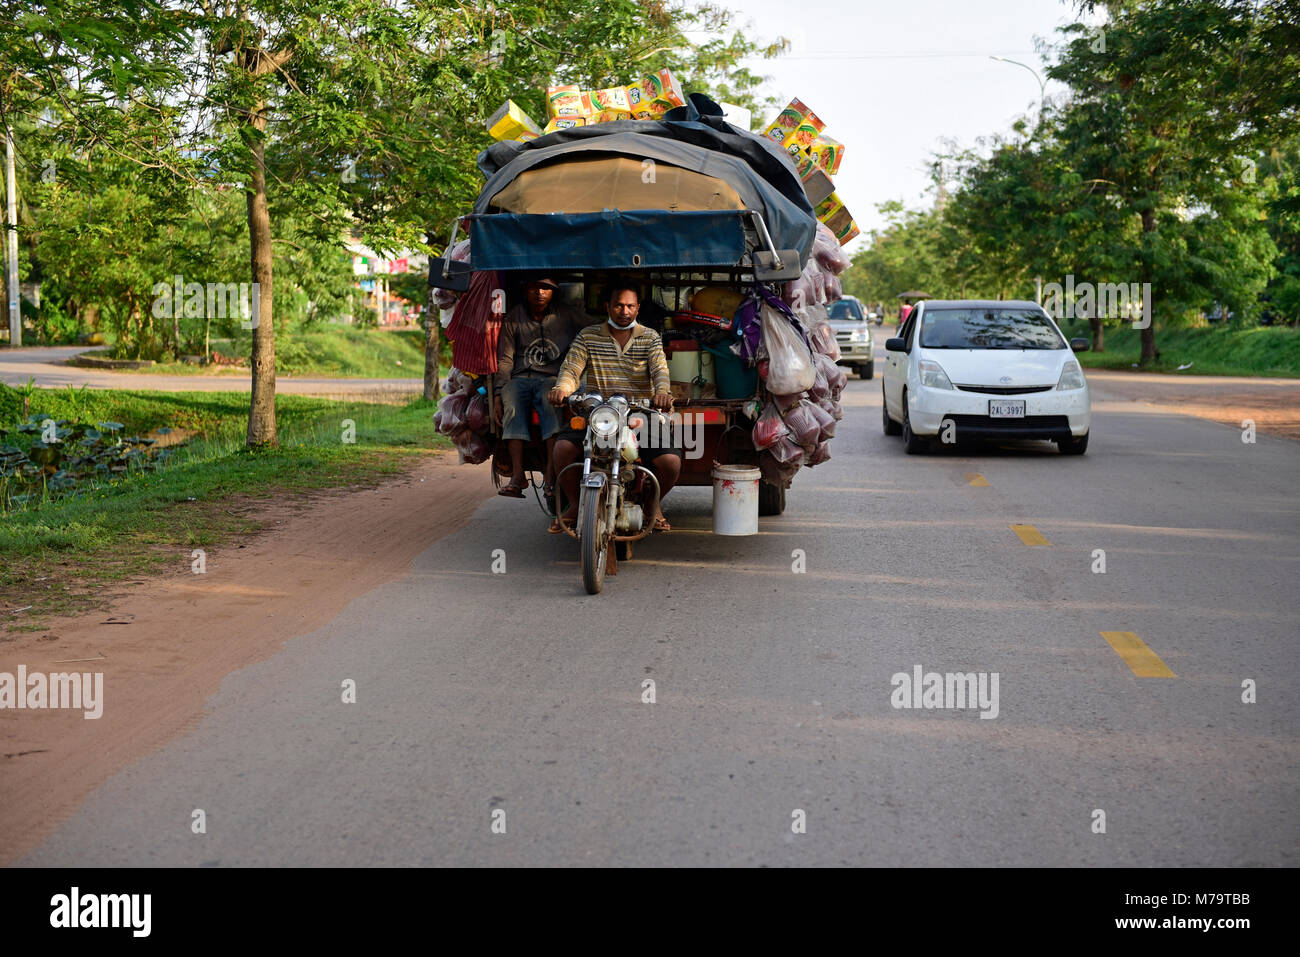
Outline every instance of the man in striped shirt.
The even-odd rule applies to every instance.
[[[608,323],[583,329],[573,341],[548,398],[557,406],[577,390],[585,374],[588,388],[607,397],[616,393],[666,412],[672,407],[669,371],[659,334],[635,321],[640,309],[638,292],[629,286],[614,286],[607,304]],[[681,470],[681,454],[677,449],[640,448],[640,460],[655,473],[663,499],[676,482]],[[560,431],[555,446],[555,473],[581,458],[585,434],[583,430]],[[568,503],[562,517],[571,525],[577,518],[578,469],[565,473],[560,483]],[[668,531],[671,527],[660,511],[654,518],[654,531]],[[554,533],[563,532],[557,520],[549,529]]]

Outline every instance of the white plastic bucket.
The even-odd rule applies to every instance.
[[[712,471],[713,485],[713,533],[720,535],[737,536],[752,535],[758,533],[759,495],[759,485],[761,474],[759,468],[742,465],[716,465]]]

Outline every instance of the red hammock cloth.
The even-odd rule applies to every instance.
[[[495,296],[504,298],[498,273],[494,271],[476,271],[472,273],[469,288],[456,304],[452,319],[445,332],[452,343],[452,357],[454,366],[464,372],[479,375],[494,374],[497,369],[497,345],[504,314],[504,302],[493,302]],[[493,313],[493,305],[498,306],[500,312]]]

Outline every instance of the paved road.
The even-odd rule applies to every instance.
[[[403,577],[360,597],[328,625],[289,641],[274,657],[230,675],[193,732],[116,775],[25,860],[30,864],[303,865],[556,864],[825,865],[1295,865],[1300,862],[1300,721],[1293,692],[1300,674],[1295,576],[1300,564],[1300,444],[1267,436],[1245,445],[1237,428],[1100,401],[1088,455],[1062,458],[1048,445],[910,456],[880,430],[879,382],[850,382],[832,461],[797,478],[785,516],[762,519],[758,537],[713,537],[707,489],[675,491],[667,506],[678,531],[651,539],[598,597],[582,593],[574,545],[544,534],[534,504],[494,498],[462,530],[432,545]],[[893,675],[921,671],[998,674],[997,718],[982,719],[978,709],[895,709]],[[1133,632],[1175,677],[1139,677],[1101,632]],[[1010,526],[1030,525],[1051,544],[1028,546]],[[342,679],[357,681],[357,704],[340,703]],[[207,834],[189,832],[194,807],[207,812]],[[490,573],[495,548],[506,550],[506,574]],[[1258,703],[1242,703],[1245,680],[1256,682]],[[654,679],[656,703],[642,703],[644,679]],[[493,812],[504,812],[506,834],[492,833]],[[802,810],[807,833],[791,829]]]
[[[40,387],[86,386],[93,389],[128,389],[150,391],[250,391],[251,383],[248,373],[224,375],[170,375],[117,372],[66,365],[64,361],[90,347],[36,347],[15,349],[0,349],[0,381],[12,386],[22,385],[32,380]],[[418,378],[374,379],[299,378],[281,375],[277,377],[276,389],[278,393],[333,397],[365,397],[377,399],[405,398],[420,395],[423,381]]]

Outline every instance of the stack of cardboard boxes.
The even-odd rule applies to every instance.
[[[860,232],[848,210],[835,193],[831,177],[838,172],[844,151],[844,145],[824,133],[825,123],[799,99],[793,99],[764,131],[763,135],[785,148],[791,155],[804,186],[805,192],[819,220],[828,226],[842,245],[857,236]]]

